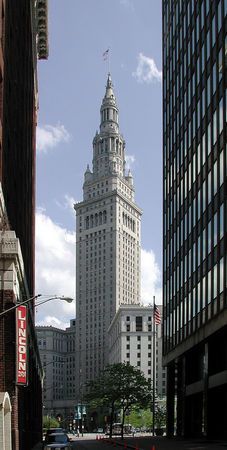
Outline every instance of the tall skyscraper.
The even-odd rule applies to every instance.
[[[177,411],[176,425],[178,435],[189,436],[227,436],[227,306],[226,283],[226,250],[227,246],[226,227],[226,92],[226,51],[227,45],[226,28],[227,1],[221,0],[201,0],[171,1],[163,0],[163,125],[164,139],[163,143],[164,181],[164,279],[164,312],[163,339],[164,362],[167,366],[168,435],[174,433],[174,411]]]
[[[101,111],[100,132],[97,131],[93,141],[93,167],[92,172],[88,166],[84,176],[83,195],[83,201],[75,205],[77,219],[76,272],[76,291],[78,359],[80,371],[79,377],[80,396],[83,389],[84,383],[96,377],[108,361],[108,349],[107,330],[120,304],[125,303],[136,304],[140,303],[140,231],[141,211],[134,201],[134,193],[133,180],[130,170],[125,174],[125,141],[119,131],[118,116],[118,109],[110,74],[108,76],[105,95],[102,102]]]

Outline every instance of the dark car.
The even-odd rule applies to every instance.
[[[63,433],[64,431],[63,429],[59,427],[60,428],[50,428],[46,430],[45,436],[50,435],[48,434],[59,433]]]
[[[60,432],[56,432],[56,433],[47,434],[45,440],[45,444],[44,442],[43,449],[46,450],[53,449],[58,450],[62,449],[66,450],[70,450],[72,447],[71,442],[67,434],[65,433]]]

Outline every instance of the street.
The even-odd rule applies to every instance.
[[[73,448],[79,450],[109,450],[115,447],[120,449],[125,448],[141,450],[220,450],[226,448],[227,450],[227,442],[221,441],[210,442],[203,440],[191,440],[169,439],[165,437],[153,437],[149,435],[143,435],[136,437],[126,437],[122,443],[120,437],[113,437],[112,442],[108,442],[108,438],[101,436],[101,439],[97,439],[97,435],[93,434],[85,434],[84,436],[76,437],[71,434]]]

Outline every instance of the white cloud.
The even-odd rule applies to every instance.
[[[139,53],[138,60],[138,65],[136,71],[137,72],[133,72],[133,76],[137,79],[138,82],[142,83],[161,82],[162,78],[162,72],[158,70],[158,69],[154,60],[153,59],[146,56],[141,53]]]
[[[131,169],[133,164],[135,161],[135,156],[133,155],[126,155],[125,157],[126,163],[126,167],[127,169]]]
[[[161,275],[161,271],[155,258],[155,254],[152,250],[148,251],[143,249],[141,251],[141,298],[143,304],[153,304],[153,296],[155,296],[156,301],[157,305],[162,303]]]
[[[37,131],[36,142],[37,150],[41,152],[45,152],[49,149],[51,149],[64,142],[68,142],[70,138],[70,135],[64,126],[65,125],[58,124],[55,126],[49,125],[45,125],[41,127],[39,126],[37,127]]]
[[[42,326],[50,326],[62,329],[67,329],[65,328],[69,327],[70,323],[69,321],[64,322],[60,320],[54,316],[46,316],[44,320],[40,320],[37,324],[37,325]]]
[[[70,196],[67,193],[66,195],[65,193],[63,202],[58,201],[60,200],[55,200],[56,205],[61,209],[65,210],[70,211],[70,212],[74,219],[75,219],[75,215],[74,204],[78,202],[77,201],[74,197]]]
[[[67,230],[54,223],[45,213],[45,211],[40,209],[36,214],[36,292],[50,296],[55,295],[64,296],[75,298],[75,233]],[[60,300],[53,300],[37,308],[37,322],[39,323],[47,320],[47,317],[55,317],[55,325],[59,319],[61,323],[69,322],[69,319],[75,317],[75,302],[70,304]]]

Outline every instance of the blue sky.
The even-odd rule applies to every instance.
[[[120,130],[126,142],[126,153],[134,178],[136,203],[143,209],[142,226],[142,296],[145,303],[152,301],[153,294],[161,302],[162,224],[162,129],[161,104],[161,0],[66,0],[49,0],[49,57],[47,61],[38,61],[39,108],[37,136],[37,175],[36,266],[36,291],[46,294],[63,294],[75,297],[75,217],[72,206],[74,202],[82,200],[83,176],[87,163],[92,163],[92,141],[100,122],[99,110],[104,95],[109,63],[119,110]],[[37,310],[37,323],[54,323],[58,326],[64,326],[75,314],[75,305],[68,305],[55,301]],[[110,51],[110,62],[104,61],[102,55],[108,47]]]

